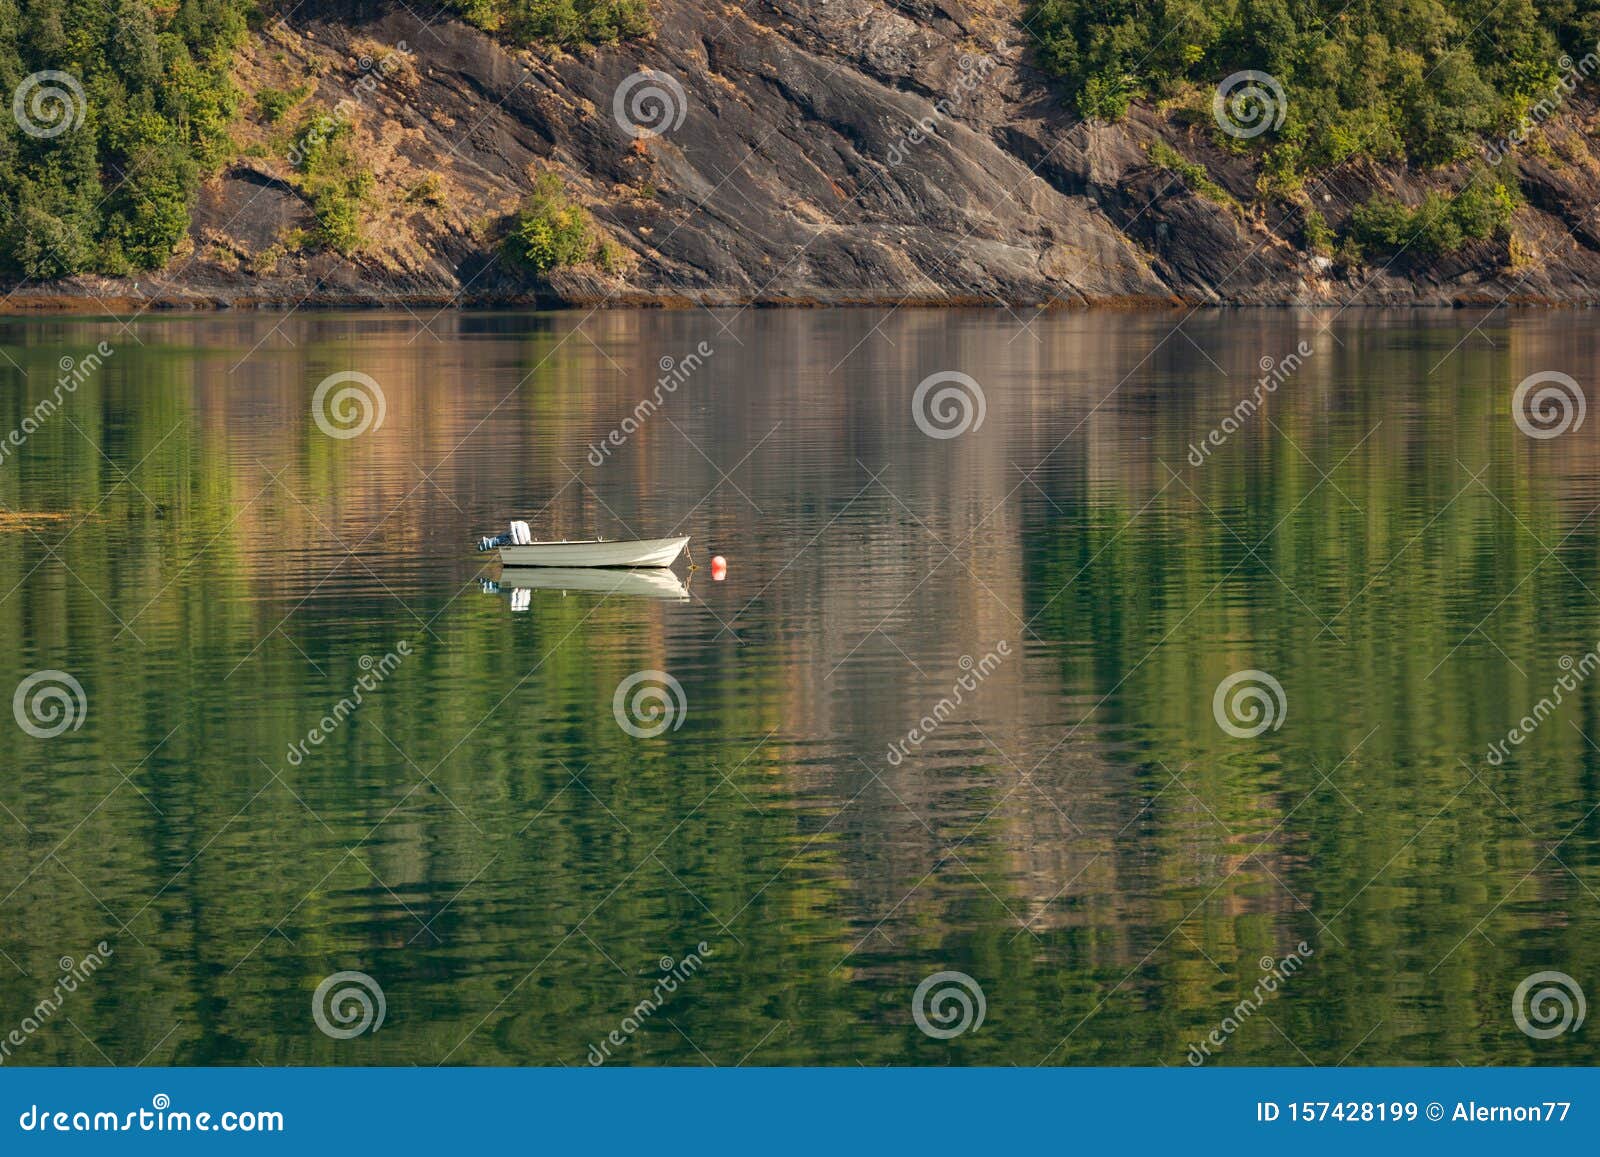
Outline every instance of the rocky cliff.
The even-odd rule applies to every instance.
[[[1510,238],[1477,242],[1443,259],[1409,253],[1345,267],[1303,251],[1285,211],[1258,198],[1250,156],[1221,149],[1210,132],[1145,105],[1114,126],[1079,120],[1033,65],[1019,4],[1005,0],[653,0],[656,31],[645,39],[574,51],[516,49],[426,3],[304,4],[254,34],[236,74],[246,93],[295,92],[299,109],[342,108],[373,181],[363,207],[362,244],[347,256],[308,243],[313,209],[284,150],[284,131],[245,102],[238,128],[239,157],[202,189],[187,242],[167,270],[132,280],[93,278],[15,288],[10,305],[234,305],[478,303],[534,300],[578,304],[1003,303],[1009,306],[1181,303],[1591,302],[1600,297],[1600,161],[1595,158],[1595,107],[1580,97],[1540,128],[1540,145],[1507,159],[1526,196]],[[617,257],[533,277],[501,255],[498,240],[538,173],[558,172]],[[1451,176],[1356,165],[1312,181],[1306,193],[1335,227],[1376,191],[1411,200]],[[1173,152],[1209,179],[1172,165]]]

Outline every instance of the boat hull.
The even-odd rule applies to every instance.
[[[689,601],[688,590],[671,569],[571,568],[524,568],[502,567],[496,584],[504,590],[551,590],[653,598],[668,601]]]
[[[532,543],[527,545],[503,545],[498,548],[499,560],[507,566],[523,567],[608,568],[655,568],[668,567],[675,561],[689,541],[688,536],[655,540]]]

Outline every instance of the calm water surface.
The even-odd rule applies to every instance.
[[[41,670],[75,678],[87,709],[54,738],[0,725],[0,1034],[30,1019],[61,973],[105,940],[109,959],[6,1057],[6,1064],[584,1064],[614,1030],[613,1064],[1182,1064],[1276,963],[1297,955],[1293,974],[1235,1022],[1209,1064],[1595,1063],[1592,1028],[1534,1040],[1513,1019],[1513,990],[1530,973],[1559,969],[1600,996],[1600,684],[1578,661],[1600,641],[1600,420],[1544,441],[1513,423],[1511,391],[1528,373],[1559,369],[1594,390],[1598,337],[1589,314],[1227,312],[1138,316],[898,311],[236,316],[0,322],[0,439],[100,341],[113,352],[0,466],[0,699]],[[543,535],[694,535],[687,599],[523,588],[471,546],[518,514]],[[311,1012],[318,982],[343,969],[367,973],[384,993],[383,1027],[344,1041],[320,1031]],[[913,419],[914,390],[935,371],[964,371],[983,390],[983,421],[955,438],[930,438]],[[348,440],[327,436],[312,416],[317,384],[341,370],[371,375],[384,397],[382,424]],[[939,971],[963,972],[982,993],[983,1023],[948,1040],[925,1034],[913,1015],[917,985]],[[642,670],[676,680],[675,729],[635,738],[613,711],[618,685]],[[1273,727],[1243,738],[1218,724],[1213,694],[1239,671],[1266,672]],[[1301,341],[1312,353],[1206,457],[1191,451]],[[591,451],[702,341],[710,352],[609,455]],[[1520,743],[1487,754],[1566,674],[1573,685]],[[728,556],[727,581],[710,582],[711,554]]]

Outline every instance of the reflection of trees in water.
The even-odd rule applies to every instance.
[[[599,313],[575,336],[575,318],[440,317],[441,344],[393,317],[296,316],[241,364],[276,318],[148,323],[75,397],[69,425],[52,423],[0,475],[6,506],[94,513],[51,558],[60,529],[0,540],[0,621],[10,672],[68,666],[89,690],[92,726],[47,747],[5,730],[0,755],[17,773],[1,798],[30,828],[0,850],[10,953],[43,961],[121,931],[113,974],[71,1015],[117,1059],[140,1056],[179,1020],[168,1055],[189,1060],[343,1061],[323,1039],[290,1033],[321,974],[361,962],[389,989],[391,1014],[372,1059],[437,1059],[483,1022],[453,1060],[575,1062],[659,956],[709,940],[720,954],[672,1012],[700,1048],[737,1059],[778,1022],[767,1060],[1036,1060],[1083,1021],[1052,1061],[1175,1060],[1270,956],[1305,938],[1318,954],[1268,1015],[1316,1059],[1338,1059],[1377,1023],[1366,1048],[1396,1059],[1519,1059],[1499,1010],[1526,952],[1573,960],[1594,944],[1578,882],[1544,852],[1578,822],[1596,786],[1592,747],[1559,720],[1492,772],[1478,755],[1553,682],[1557,659],[1600,638],[1591,601],[1560,562],[1590,581],[1596,472],[1588,429],[1537,447],[1514,430],[1504,406],[1519,369],[1578,356],[1572,331],[1547,320],[1501,323],[1429,373],[1465,330],[1454,321],[1345,314],[1331,339],[1291,314],[1198,316],[1165,342],[1104,402],[1178,318],[1049,315],[1021,334],[1001,314],[746,313],[725,338],[705,314]],[[480,565],[470,538],[557,495],[542,529],[651,532],[687,516],[698,550],[723,549],[734,566],[726,588],[690,585],[722,617],[539,592],[528,616],[462,590]],[[936,962],[981,978],[992,1010],[983,1032],[936,1056],[906,1022],[904,997]],[[689,723],[668,742],[640,745],[615,728],[606,706],[619,679],[645,666],[673,670],[689,692]],[[400,636],[418,652],[306,766],[272,784],[283,750]],[[1248,665],[1273,671],[1290,701],[1286,726],[1255,741],[1230,740],[1209,717],[1216,682]],[[387,396],[385,425],[346,444],[323,437],[305,409],[318,379],[347,367],[372,374]],[[1230,409],[1262,357],[1308,336],[1318,353],[1200,470],[1185,448]],[[920,434],[906,404],[925,373],[961,366],[984,384],[985,426],[945,443]],[[717,353],[600,469],[582,449],[628,414],[659,368],[706,337]],[[1000,638],[1015,652],[912,758],[892,767],[884,754]],[[11,353],[44,382],[64,348],[118,338],[114,324],[11,323]],[[1299,1061],[1272,1026],[1257,1023],[1230,1043],[1230,1059]],[[633,1044],[636,1060],[699,1059],[669,1025]],[[83,1043],[55,1033],[33,1042],[37,1061],[94,1060]],[[1581,875],[1596,859],[1592,822],[1561,847]],[[1594,736],[1594,693],[1585,686],[1572,719]],[[9,1005],[33,995],[21,977],[0,981]],[[340,554],[376,528],[361,566]],[[123,638],[97,595],[145,640]],[[0,394],[19,421],[30,393]]]

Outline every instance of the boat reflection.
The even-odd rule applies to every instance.
[[[641,569],[512,567],[502,567],[497,579],[479,579],[482,593],[509,595],[512,611],[525,611],[530,609],[533,590],[591,593],[651,598],[664,601],[685,602],[689,600],[688,588],[670,568]]]

